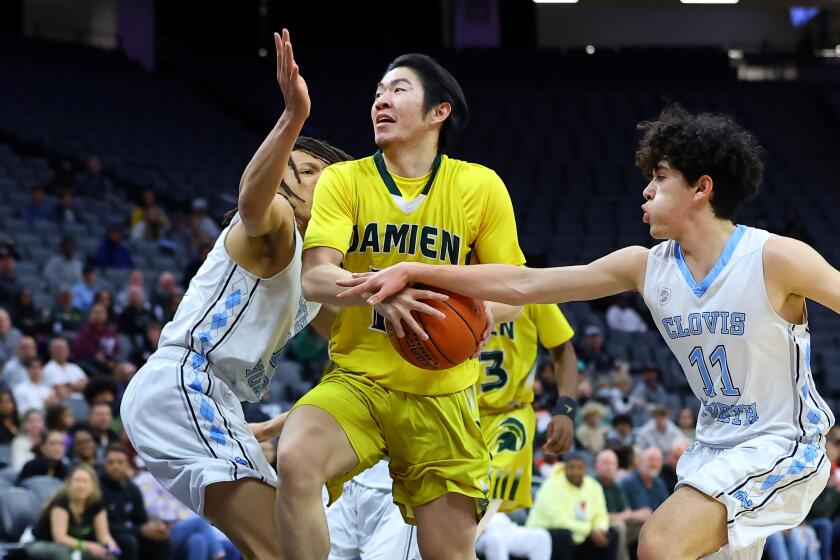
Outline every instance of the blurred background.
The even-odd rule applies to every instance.
[[[740,214],[738,221],[810,242],[837,268],[840,260],[840,0],[578,0],[404,0],[313,4],[262,0],[218,2],[126,0],[4,0],[0,10],[0,467],[0,557],[15,545],[62,482],[56,466],[85,462],[100,469],[101,483],[144,474],[127,446],[127,472],[111,476],[103,469],[110,444],[127,445],[116,413],[122,390],[157,345],[157,339],[220,230],[220,217],[235,204],[241,171],[284,108],[275,73],[272,32],[288,26],[314,106],[303,133],[324,138],[359,158],[375,151],[368,113],[377,81],[396,54],[418,51],[435,56],[462,84],[471,108],[471,123],[452,155],[492,167],[506,182],[516,211],[521,245],[533,266],[579,264],[628,244],[652,245],[639,211],[645,181],[633,164],[638,121],[654,118],[668,103],[679,102],[690,110],[727,113],[756,134],[765,148],[766,178],[760,196]],[[593,455],[608,445],[615,426],[630,417],[630,437],[644,428],[661,408],[690,442],[698,404],[677,364],[636,295],[561,306],[577,333],[581,404],[598,414],[577,447]],[[284,410],[317,381],[326,358],[326,344],[308,330],[291,342],[264,403],[246,406],[248,420],[263,420]],[[811,302],[812,369],[820,391],[836,412],[840,407],[840,318]],[[839,497],[832,479],[814,522],[782,536],[767,558],[813,550],[830,559]],[[184,543],[149,539],[144,528],[156,519],[154,491],[143,487],[147,518],[112,518],[113,529],[137,540],[137,558],[188,557]],[[537,406],[544,421],[553,404],[552,363],[544,356],[537,379]],[[619,433],[619,467],[627,474],[638,468],[646,449]],[[672,470],[680,453],[664,446],[659,469]],[[62,433],[62,453],[47,457],[51,433]],[[536,452],[537,473],[548,474],[555,459]],[[837,457],[832,433],[828,449]]]

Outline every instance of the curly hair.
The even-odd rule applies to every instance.
[[[651,178],[659,162],[666,161],[674,169],[680,171],[691,186],[703,175],[708,175],[715,181],[711,203],[715,217],[733,220],[742,204],[758,193],[763,176],[762,149],[754,136],[736,123],[728,116],[705,113],[693,114],[679,106],[665,108],[657,120],[639,123],[638,128],[645,132],[635,156],[636,165],[646,178]]]

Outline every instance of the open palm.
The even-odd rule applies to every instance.
[[[295,60],[288,30],[283,28],[282,34],[274,33],[274,37],[277,56],[277,79],[284,97],[286,111],[301,118],[307,118],[310,112],[311,104],[306,83],[300,75],[298,66]]]

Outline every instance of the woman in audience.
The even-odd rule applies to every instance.
[[[697,414],[688,408],[682,408],[679,413],[677,420],[678,426],[682,431],[688,440],[690,442],[694,442],[696,438],[696,426]]]
[[[8,390],[2,390],[0,393],[0,445],[5,444],[11,444],[20,429],[20,421],[17,406],[12,393]]]
[[[91,432],[85,429],[79,429],[74,434],[71,448],[74,465],[81,464],[86,464],[92,467],[96,467],[96,442]]]
[[[19,470],[29,461],[35,457],[34,449],[40,444],[45,429],[43,412],[33,409],[25,411],[21,423],[21,428],[12,443],[11,458],[11,467],[15,470]]]
[[[26,552],[32,560],[62,560],[70,558],[73,551],[79,551],[83,559],[98,558],[112,558],[119,555],[119,550],[109,531],[106,511],[102,505],[98,479],[93,469],[87,465],[79,465],[73,469],[67,478],[63,488],[46,506],[33,530],[33,535],[36,540],[26,545]]]
[[[34,458],[25,464],[18,476],[16,484],[20,485],[25,479],[37,476],[51,476],[63,480],[67,477],[69,469],[65,461],[65,433],[58,431],[48,431],[43,435],[43,440],[38,448],[38,452]]]
[[[69,407],[63,403],[57,403],[46,407],[46,429],[50,430],[68,433],[75,423],[75,420]]]

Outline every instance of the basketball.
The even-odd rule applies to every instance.
[[[479,300],[444,290],[434,289],[449,296],[448,301],[432,300],[422,300],[427,304],[446,314],[445,320],[412,310],[412,315],[428,335],[429,339],[424,341],[404,324],[405,337],[399,338],[390,322],[386,321],[386,330],[393,346],[406,361],[419,368],[431,370],[449,369],[465,361],[477,350],[488,321],[483,303]]]

